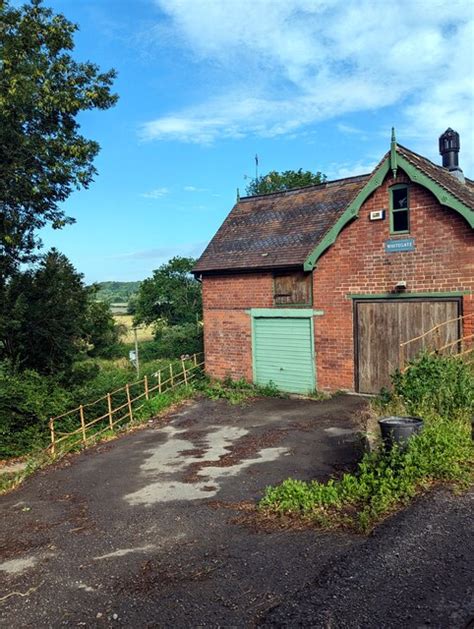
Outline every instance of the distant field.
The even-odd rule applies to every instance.
[[[114,318],[118,324],[125,326],[127,331],[121,338],[122,342],[126,343],[130,343],[134,342],[133,321],[133,316],[126,314],[115,314]],[[152,326],[141,326],[137,328],[137,336],[139,341],[153,340]]]

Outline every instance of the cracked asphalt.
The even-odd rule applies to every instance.
[[[277,483],[288,477],[325,479],[355,465],[361,452],[353,417],[365,403],[360,397],[338,395],[327,401],[260,399],[238,408],[221,401],[196,400],[144,429],[68,458],[34,475],[15,491],[0,498],[0,626],[5,627],[149,627],[232,626],[399,627],[466,627],[472,617],[472,495],[457,497],[442,491],[424,497],[408,510],[388,520],[368,538],[350,534],[303,530],[260,530],[242,522],[242,506],[259,498],[267,485]]]

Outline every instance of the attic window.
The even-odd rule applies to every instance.
[[[401,184],[402,185],[393,186],[390,190],[390,230],[392,234],[403,233],[407,233],[410,231],[409,208],[409,195],[408,186]]]

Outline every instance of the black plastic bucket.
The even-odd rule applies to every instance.
[[[390,416],[379,419],[379,424],[381,429],[382,437],[385,447],[388,450],[392,448],[394,444],[398,444],[400,446],[405,446],[409,438],[420,432],[423,426],[423,420],[417,417],[403,416]]]

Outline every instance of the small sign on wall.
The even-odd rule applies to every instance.
[[[405,239],[389,240],[385,241],[385,253],[409,252],[415,250],[415,238],[407,238]]]
[[[370,214],[370,219],[371,221],[382,220],[385,218],[385,210],[382,209],[382,210],[371,211]]]

